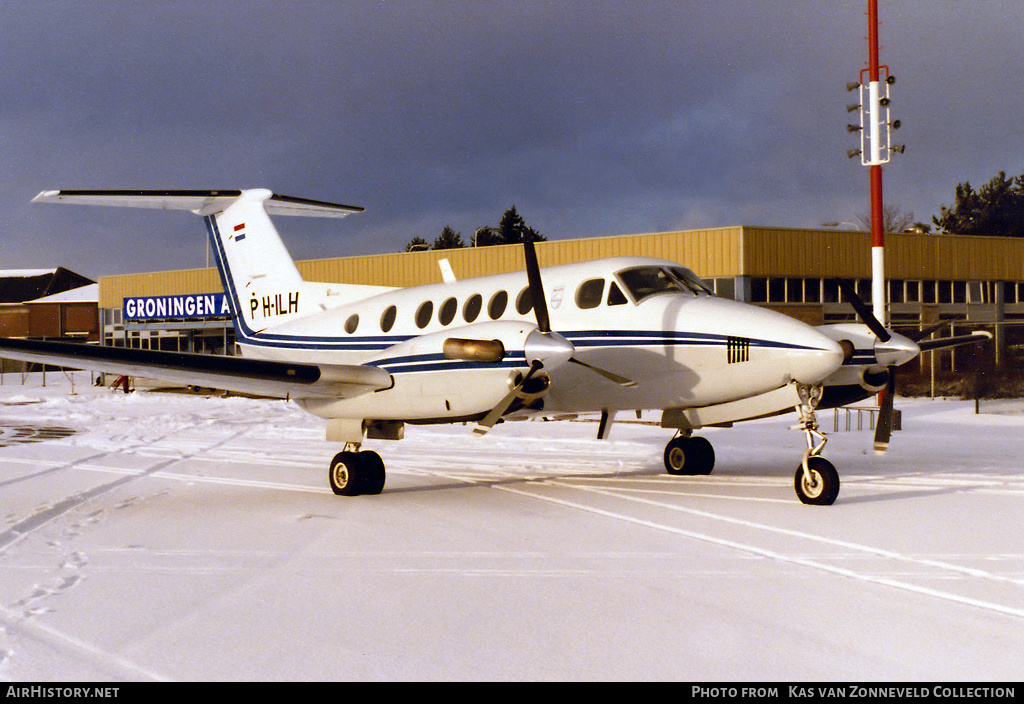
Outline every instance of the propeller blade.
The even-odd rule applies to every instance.
[[[941,349],[974,343],[982,342],[992,338],[992,334],[986,331],[978,331],[968,335],[948,337],[929,340],[924,340],[917,343],[922,351],[927,351]]]
[[[847,280],[837,280],[838,285],[844,296],[853,307],[864,324],[883,342],[887,342],[891,336],[889,332],[875,316],[872,311],[857,294],[852,285]]]
[[[539,361],[534,361],[527,373],[519,383],[474,427],[473,431],[475,435],[482,436],[488,432],[508,409],[512,404],[523,387],[544,365]]]
[[[874,444],[875,454],[882,455],[887,451],[891,435],[893,423],[893,404],[895,392],[895,367],[889,367],[889,377],[882,395],[882,400],[878,420],[875,427]]]
[[[540,274],[540,270],[533,240],[531,235],[526,232],[523,236],[524,253],[530,293],[539,330],[544,333],[551,332],[550,320]]]
[[[902,333],[909,339],[918,342],[928,337],[935,332],[949,325],[948,321],[942,321],[921,330],[912,330]]]
[[[591,364],[584,362],[572,356],[568,361],[591,370],[592,371],[614,383],[626,387],[631,387],[636,386],[636,382],[632,380],[609,371],[595,366]]]

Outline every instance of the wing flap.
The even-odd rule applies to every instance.
[[[81,344],[15,339],[0,339],[0,357],[58,366],[149,378],[180,384],[204,386],[232,391],[272,396],[298,398],[311,397],[347,398],[390,387],[393,383],[390,374],[376,367],[360,365],[327,365],[299,364],[235,357],[142,350]]]

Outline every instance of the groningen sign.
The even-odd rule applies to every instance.
[[[223,293],[166,296],[132,297],[123,299],[123,319],[136,321],[143,320],[193,319],[217,317],[231,317],[231,311],[227,296]]]

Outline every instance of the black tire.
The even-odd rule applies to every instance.
[[[712,444],[706,439],[702,437],[691,438],[691,455],[695,455],[692,474],[699,475],[707,475],[711,473],[715,464],[715,453]]]
[[[361,480],[363,485],[361,493],[369,495],[377,495],[382,492],[385,484],[386,476],[385,467],[383,461],[377,452],[367,451],[359,453],[357,458],[360,464]]]
[[[806,481],[803,466],[798,466],[795,476],[795,490],[802,503],[812,505],[832,505],[838,496],[840,489],[840,481],[838,473],[832,463],[820,456],[811,456],[807,461],[811,478],[810,482]]]
[[[359,461],[359,453],[344,451],[339,453],[332,459],[328,473],[329,483],[334,494],[345,496],[355,496],[361,493],[363,472],[362,467],[363,463]]]
[[[689,449],[689,438],[681,437],[676,437],[669,441],[664,452],[664,462],[667,473],[671,475],[680,475],[687,474],[685,470]]]
[[[676,437],[667,444],[664,455],[664,464],[668,473],[674,475],[703,475],[710,474],[714,466],[715,456],[713,445],[703,437]]]

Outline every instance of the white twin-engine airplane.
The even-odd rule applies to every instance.
[[[795,473],[795,490],[803,503],[831,505],[839,493],[839,474],[820,454],[826,441],[815,420],[815,408],[829,404],[830,390],[843,403],[868,396],[886,384],[885,371],[918,355],[921,347],[905,337],[859,325],[814,328],[776,312],[714,296],[692,272],[676,263],[651,258],[623,257],[546,268],[541,275],[532,241],[524,243],[526,272],[454,280],[449,271],[443,283],[399,289],[303,281],[268,215],[343,217],[361,208],[288,197],[260,189],[240,191],[43,191],[32,202],[188,210],[204,217],[224,288],[231,303],[241,357],[199,355],[28,340],[0,340],[0,355],[11,358],[287,398],[327,421],[327,439],[346,444],[329,465],[329,483],[336,495],[379,494],[385,485],[385,467],[377,452],[359,450],[365,439],[402,439],[405,424],[474,423],[478,435],[508,417],[567,417],[587,413],[601,414],[598,436],[605,439],[617,411],[662,410],[662,426],[677,430],[664,453],[669,474],[708,474],[715,460],[712,445],[693,430],[795,410],[808,447]]]

